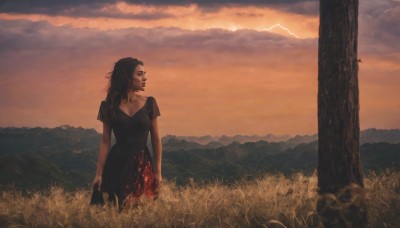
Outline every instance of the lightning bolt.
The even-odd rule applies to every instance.
[[[288,32],[288,33],[296,38],[301,38],[299,37],[295,34],[296,33],[291,32],[288,28],[284,27],[283,26],[279,24],[276,24],[268,28],[260,29],[260,31],[269,31],[275,28],[276,27],[278,27]]]

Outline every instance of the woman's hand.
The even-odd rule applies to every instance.
[[[100,175],[96,175],[96,176],[92,184],[93,184],[93,187],[97,185],[97,187],[99,191],[101,190],[102,176]]]
[[[155,175],[155,179],[158,187],[160,187],[163,181],[162,178],[161,172],[156,172]]]

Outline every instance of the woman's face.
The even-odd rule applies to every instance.
[[[140,90],[144,91],[144,89],[147,79],[145,75],[146,74],[145,70],[143,66],[139,64],[134,71],[132,75],[132,79],[131,90],[137,91]]]

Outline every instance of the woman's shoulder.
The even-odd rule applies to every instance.
[[[146,96],[143,98],[147,101],[155,100],[154,96],[148,95],[150,96]]]
[[[100,104],[99,110],[98,114],[97,119],[102,121],[103,122],[108,122],[110,119],[110,115],[109,108],[110,106],[108,101],[104,100],[102,100]]]
[[[102,100],[100,103],[100,107],[102,108],[106,108],[110,106],[111,104],[111,102],[107,100]]]

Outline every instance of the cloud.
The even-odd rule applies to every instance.
[[[190,1],[182,0],[150,0],[144,1],[128,0],[124,1],[108,0],[88,0],[84,1],[74,0],[60,0],[56,1],[50,0],[39,0],[35,1],[27,0],[21,0],[17,1],[11,0],[5,0],[0,3],[0,12],[7,13],[39,14],[50,15],[56,15],[82,17],[99,17],[122,18],[128,18],[150,20],[162,18],[171,16],[172,15],[160,13],[160,11],[151,13],[147,12],[136,13],[127,13],[115,6],[116,5],[125,3],[131,5],[142,5],[161,8],[171,6],[189,6],[193,4],[197,5],[204,13],[214,12],[227,7],[257,6],[274,8],[280,10],[302,14],[308,14],[315,15],[318,2],[317,0],[288,0],[284,1],[276,0],[223,0],[219,1],[209,0],[194,0]]]
[[[136,27],[148,28],[161,27],[177,27],[187,30],[204,30],[216,28],[234,31],[244,29],[250,29],[258,31],[268,30],[275,33],[292,37],[309,38],[317,38],[318,22],[318,17],[290,13],[273,9],[250,6],[222,8],[214,12],[205,13],[195,5],[185,6],[171,6],[161,7],[138,5],[129,5],[125,3],[117,3],[119,4],[106,6],[120,11],[127,15],[151,15],[151,20],[143,19],[146,17],[130,18],[122,18],[100,17],[93,18],[85,17],[57,16],[52,16],[41,14],[12,14],[0,13],[0,19],[7,20],[13,20],[22,19],[34,21],[47,21],[56,26],[63,25],[70,25],[76,28],[95,28],[101,30],[115,30]],[[284,27],[275,26],[279,24]]]
[[[76,45],[84,47],[82,41],[86,40],[89,47],[94,46],[89,42],[105,40],[109,43],[109,38],[115,41],[114,45],[121,47],[127,43],[136,43],[141,46],[150,46],[160,48],[166,47],[173,48],[184,48],[189,49],[206,48],[212,51],[224,49],[243,51],[252,51],[254,46],[261,46],[270,49],[271,45],[276,46],[293,46],[301,44],[303,42],[267,32],[259,32],[252,30],[241,30],[234,32],[221,29],[212,29],[196,31],[185,30],[175,27],[159,27],[150,29],[142,28],[132,28],[108,31],[102,31],[95,29],[77,29],[70,26],[55,26],[44,21],[34,22],[23,20],[7,21],[9,20],[0,20],[0,26],[2,49],[9,49],[36,48],[51,48],[55,46]],[[98,43],[100,47],[104,43]],[[253,51],[261,50],[258,48]]]
[[[294,13],[303,15],[307,15],[318,16],[319,14],[319,1],[316,1],[312,0],[310,1],[302,1],[290,3],[286,3],[278,4],[275,6],[275,8],[283,11]]]
[[[400,53],[400,47],[397,42],[400,40],[400,2],[393,0],[367,0],[360,3],[359,32],[359,42],[363,44],[363,47],[361,47],[360,52],[364,54],[373,53],[379,53],[383,54],[394,53]]]
[[[147,20],[157,20],[159,19],[173,17],[173,15],[159,11],[148,12],[150,11],[134,12],[125,12],[119,7],[116,1],[107,0],[109,1],[45,1],[41,1],[3,1],[0,5],[0,12],[7,13],[32,14],[41,14],[53,16],[58,16],[81,17],[94,18],[98,17],[126,19]]]
[[[9,60],[0,62],[1,68],[6,69],[13,56],[21,61],[38,61],[37,56],[43,55],[43,57],[60,55],[49,62],[61,61],[63,66],[74,63],[76,56],[84,57],[97,56],[106,56],[112,53],[117,54],[122,50],[126,53],[146,53],[149,58],[153,54],[160,58],[157,64],[162,64],[167,61],[166,56],[171,59],[183,57],[178,61],[181,65],[197,64],[191,61],[197,59],[197,53],[210,53],[208,58],[213,61],[223,61],[219,58],[222,54],[227,64],[235,61],[235,56],[241,57],[262,55],[272,57],[275,61],[286,58],[286,55],[293,55],[305,49],[316,50],[316,39],[294,39],[267,32],[260,32],[252,30],[239,30],[235,32],[219,29],[212,29],[197,31],[185,30],[173,27],[161,27],[149,29],[143,28],[134,28],[115,30],[100,31],[96,29],[79,29],[68,26],[54,26],[46,22],[32,22],[24,20],[8,21],[0,19],[0,57]],[[192,58],[184,59],[187,53],[192,53]],[[296,58],[297,62],[302,58]],[[289,62],[295,62],[292,58]]]

